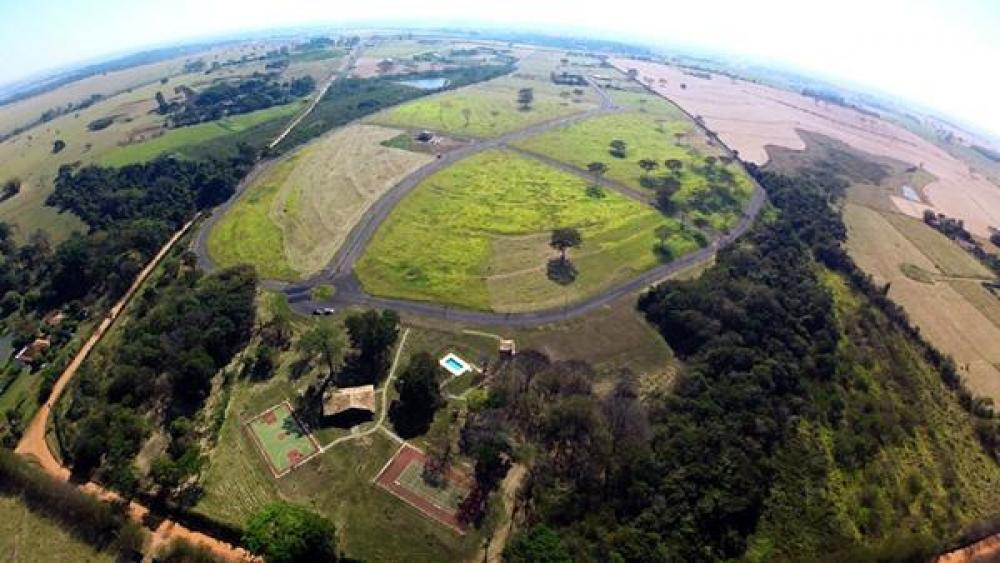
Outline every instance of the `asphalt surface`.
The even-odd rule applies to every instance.
[[[521,130],[490,139],[478,139],[449,152],[411,173],[378,199],[348,235],[338,252],[323,270],[302,282],[290,283],[274,280],[261,280],[261,286],[285,293],[293,311],[306,316],[318,308],[356,306],[397,310],[401,313],[442,319],[460,323],[509,327],[527,327],[560,322],[588,313],[623,297],[646,288],[672,275],[710,258],[720,249],[730,244],[749,230],[765,203],[764,190],[755,183],[751,201],[738,225],[727,234],[717,237],[706,247],[668,263],[656,267],[588,299],[573,302],[561,307],[522,313],[501,313],[466,309],[433,303],[373,296],[364,291],[353,272],[355,264],[379,227],[399,202],[425,179],[444,168],[486,150],[505,148],[546,163],[568,172],[586,177],[604,187],[645,203],[652,203],[652,197],[648,194],[603,177],[596,179],[585,171],[541,155],[510,147],[512,143],[597,116],[620,111],[606,91],[590,82],[602,101],[599,108],[533,125]],[[240,185],[237,195],[215,210],[210,218],[204,222],[195,243],[199,266],[208,271],[215,268],[208,255],[205,242],[212,227],[231,205],[244,196],[246,187],[274,162],[262,162]],[[334,286],[334,297],[324,300],[314,300],[311,295],[312,289],[322,285]]]

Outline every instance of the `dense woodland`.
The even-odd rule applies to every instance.
[[[217,374],[249,340],[254,325],[256,274],[251,267],[236,267],[203,276],[194,267],[192,255],[188,254],[167,264],[163,276],[134,302],[127,322],[119,329],[129,337],[109,338],[109,346],[85,364],[74,380],[69,405],[58,424],[59,438],[75,473],[85,478],[96,477],[129,496],[141,490],[171,492],[199,470],[201,459],[200,442],[205,437],[203,426],[196,423]],[[152,462],[150,482],[141,483],[133,465],[134,457],[153,431],[164,432],[168,438],[167,449]]]
[[[158,93],[158,112],[168,116],[167,124],[172,127],[181,127],[220,119],[228,115],[235,115],[247,113],[285,104],[310,93],[315,90],[315,80],[310,76],[306,76],[282,83],[272,74],[258,76],[233,83],[229,82],[220,82],[196,93],[186,90],[187,99],[185,103],[169,103]]]
[[[986,464],[979,470],[997,476],[997,424],[990,405],[964,390],[951,362],[924,343],[903,312],[860,272],[840,246],[846,230],[832,206],[847,184],[830,175],[788,177],[757,173],[778,213],[757,225],[745,240],[719,253],[717,264],[696,280],[666,282],[644,295],[638,304],[686,366],[672,394],[640,399],[631,378],[623,373],[612,391],[599,396],[590,386],[587,366],[550,364],[519,354],[516,372],[493,389],[496,416],[508,421],[538,452],[522,498],[526,528],[509,546],[507,556],[512,561],[553,560],[696,561],[747,557],[753,560],[793,559],[870,560],[890,553],[894,558],[927,557],[964,524],[995,511],[996,480],[967,484],[966,463]],[[933,450],[901,483],[896,472],[911,470],[901,453],[917,445]],[[964,430],[956,436],[941,436],[941,418],[958,418]]]

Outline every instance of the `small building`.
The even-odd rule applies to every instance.
[[[512,356],[516,355],[516,345],[514,339],[500,339],[499,346],[499,353],[502,355],[507,355]]]
[[[26,345],[16,354],[14,359],[22,365],[27,367],[35,364],[38,360],[50,347],[50,341],[43,338],[38,338],[31,343]]]
[[[53,310],[44,317],[43,322],[47,325],[51,327],[55,327],[61,324],[65,318],[65,314],[61,311],[57,310]]]
[[[338,389],[327,397],[323,406],[323,416],[332,418],[349,414],[353,411],[362,411],[358,415],[367,412],[369,416],[375,412],[374,386],[369,384],[361,386]]]

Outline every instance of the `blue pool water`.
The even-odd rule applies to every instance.
[[[419,79],[399,81],[398,83],[404,85],[414,87],[423,90],[435,90],[443,88],[448,84],[448,78],[428,78],[426,79]]]
[[[464,369],[464,365],[460,362],[453,358],[448,358],[446,361],[449,367],[456,371],[460,371]]]

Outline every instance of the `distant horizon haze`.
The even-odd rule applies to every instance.
[[[0,1],[0,45],[6,55],[0,65],[0,86],[93,62],[153,48],[298,27],[450,27],[519,30],[608,39],[654,47],[707,52],[796,73],[915,105],[1000,143],[1000,105],[995,98],[1000,86],[1000,73],[990,71],[1000,59],[1000,2],[985,0],[843,0],[836,4],[796,0],[727,1],[701,4],[623,0],[615,3],[559,0],[543,2],[509,0],[499,9],[495,3],[451,0],[426,0],[420,3],[378,0],[347,4],[315,0],[266,1],[262,0],[176,0],[168,6],[124,0],[52,0],[42,3]]]

